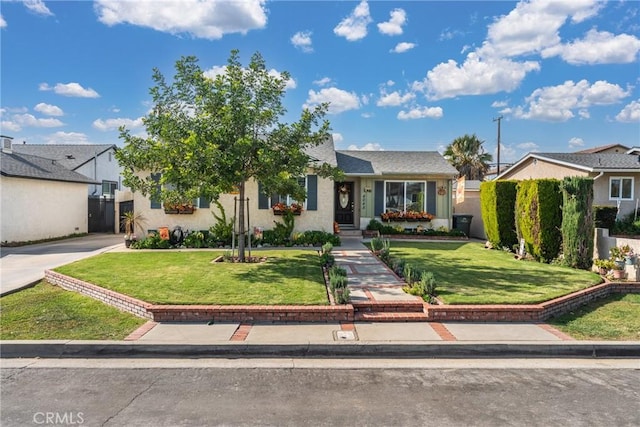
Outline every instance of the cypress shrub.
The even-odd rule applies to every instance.
[[[539,261],[550,262],[558,256],[561,248],[562,200],[562,195],[560,191],[560,181],[553,179],[539,179],[537,180],[525,180],[518,183],[516,202],[516,227],[519,237],[524,239],[527,252]]]
[[[503,180],[505,181],[493,181],[481,182],[480,188],[481,213],[485,231],[488,240],[495,248],[507,247],[511,249],[517,242],[514,211],[516,197],[517,181]]]
[[[570,267],[588,270],[592,267],[594,240],[594,227],[592,211],[593,193],[593,178],[567,177],[561,182],[561,187],[563,198],[562,223],[562,232],[563,252],[565,261]]]
[[[618,211],[616,206],[593,206],[593,215],[594,219],[595,227],[600,228],[605,228],[611,230],[614,228],[616,222],[617,212]]]

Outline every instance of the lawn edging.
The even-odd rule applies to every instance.
[[[159,322],[191,322],[195,321],[234,322],[260,321],[277,323],[282,322],[354,322],[356,310],[352,304],[318,306],[314,305],[156,305],[124,295],[78,279],[67,276],[51,270],[45,270],[45,280],[52,284],[93,298],[140,317]],[[500,322],[541,322],[568,312],[591,301],[616,293],[640,293],[640,282],[606,282],[540,304],[522,305],[438,305],[424,304],[425,320],[437,322],[450,321]]]

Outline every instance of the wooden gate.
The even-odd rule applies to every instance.
[[[115,220],[115,202],[113,199],[99,198],[88,198],[88,232],[114,232]]]

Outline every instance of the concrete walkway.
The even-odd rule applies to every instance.
[[[124,244],[122,235],[94,233],[87,236],[18,247],[3,247],[0,252],[1,256],[0,263],[0,296],[5,295],[30,286],[44,278],[44,271],[101,253]]]

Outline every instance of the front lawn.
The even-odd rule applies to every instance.
[[[267,256],[267,261],[263,263],[211,263],[222,251],[202,251],[166,252],[142,252],[106,253],[57,268],[58,272],[155,304],[290,305],[327,305],[328,301],[321,266],[316,252],[311,250],[270,250],[254,251],[253,255]]]
[[[97,300],[42,282],[36,286],[0,298],[0,339],[7,340],[63,339],[68,340],[121,340],[147,321],[130,314],[122,312]]]
[[[482,244],[471,242],[413,242],[391,241],[390,251],[391,256],[405,259],[408,264],[416,265],[433,273],[437,281],[437,295],[445,304],[536,304],[586,288],[601,282],[600,276],[591,272],[554,265],[514,259],[514,254],[503,251],[485,249]]]
[[[549,320],[548,323],[565,333],[576,339],[583,340],[631,340],[640,341],[640,294],[617,294],[588,304],[557,318]]]

